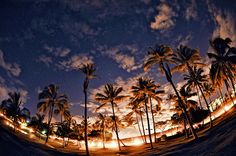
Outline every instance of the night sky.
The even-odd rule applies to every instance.
[[[59,85],[61,93],[67,94],[70,98],[72,114],[83,114],[83,102],[82,85],[84,76],[78,69],[84,63],[94,62],[97,69],[96,74],[98,77],[90,82],[90,99],[104,84],[116,82],[127,90],[133,84],[136,77],[141,76],[149,76],[166,88],[166,80],[155,71],[154,69],[144,74],[142,67],[148,48],[156,44],[167,44],[174,48],[182,44],[199,49],[204,58],[209,48],[208,40],[219,35],[222,37],[231,37],[235,46],[236,36],[236,27],[235,23],[236,11],[236,2],[233,0],[216,0],[212,1],[200,0],[163,0],[159,1],[143,0],[116,0],[111,1],[101,0],[6,0],[0,0],[0,43],[0,101],[8,97],[6,92],[16,90],[21,92],[25,102],[24,106],[30,109],[32,114],[36,113],[37,96],[40,90],[51,83]],[[93,111],[97,104],[90,100],[90,113],[92,116]],[[180,75],[175,75],[175,82],[181,80]]]

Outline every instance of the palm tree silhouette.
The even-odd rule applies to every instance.
[[[61,114],[60,115],[61,119],[61,124],[63,121],[63,116],[64,118],[64,119],[69,117],[70,116],[69,105],[68,103],[60,103],[60,105],[59,103],[57,107],[54,111],[54,114],[57,115]]]
[[[171,48],[167,46],[163,45],[158,45],[153,48],[151,48],[148,52],[148,57],[144,64],[144,69],[145,71],[152,66],[157,65],[158,63],[160,71],[165,74],[167,80],[171,85],[179,101],[179,105],[181,109],[183,109],[184,114],[188,123],[189,123],[190,129],[195,139],[198,138],[198,137],[194,129],[189,116],[182,100],[178,92],[172,79],[172,74],[168,63],[172,63],[176,62],[172,59],[173,55],[173,52]]]
[[[101,113],[98,113],[98,118],[99,120],[94,124],[98,124],[97,125],[102,132],[103,147],[105,150],[105,144],[106,140],[105,136],[106,128],[107,120],[107,116]]]
[[[44,114],[36,113],[36,115],[31,118],[31,121],[30,126],[34,127],[38,130],[40,131],[43,130],[44,124],[45,115]]]
[[[153,104],[152,99],[153,99],[158,103],[159,107],[162,100],[160,96],[161,95],[164,93],[164,90],[158,90],[159,87],[160,89],[160,85],[157,85],[153,82],[155,81],[149,80],[150,85],[153,86],[153,90],[152,88],[151,92],[149,92],[148,97],[149,95],[150,105],[152,118],[154,133],[155,142],[157,142],[156,129],[155,124],[156,126],[155,121],[154,115]]]
[[[37,108],[39,111],[40,112],[46,113],[47,110],[48,121],[47,128],[47,136],[45,142],[46,144],[48,141],[49,135],[52,117],[55,109],[56,108],[60,105],[67,103],[68,103],[68,97],[64,94],[59,94],[58,91],[59,87],[53,84],[50,84],[50,85],[44,88],[43,91],[40,92],[38,98],[39,101],[37,105]]]
[[[137,84],[131,88],[132,90],[133,96],[134,94],[135,99],[142,100],[144,102],[145,110],[147,118],[147,123],[148,127],[149,137],[151,148],[153,148],[152,140],[151,135],[151,131],[149,118],[148,109],[148,101],[151,96],[149,95],[153,95],[155,91],[156,85],[155,87],[154,83],[150,83],[150,80],[142,78],[139,78]]]
[[[14,126],[14,130],[15,132],[15,128],[19,117],[21,113],[21,105],[23,104],[21,99],[21,95],[20,92],[9,92],[8,94],[9,98],[7,99],[7,103],[9,104],[7,108],[6,108],[9,116],[10,115],[13,119]]]
[[[121,102],[125,98],[128,96],[120,95],[123,90],[123,88],[121,87],[116,87],[112,84],[106,84],[104,88],[103,93],[97,93],[95,99],[97,101],[101,103],[103,103],[96,109],[98,110],[105,106],[109,104],[111,104],[112,112],[113,116],[112,117],[114,123],[116,136],[117,138],[117,142],[119,149],[120,150],[121,150],[120,143],[119,135],[118,133],[117,118],[115,114],[115,107],[117,107],[117,103]]]
[[[135,97],[131,97],[130,100],[132,101],[128,104],[128,108],[131,107],[132,111],[127,115],[133,116],[131,115],[135,114],[136,121],[139,129],[140,135],[145,143],[147,143],[146,139],[144,126],[143,119],[142,117],[144,113],[143,112],[141,109],[142,109],[142,101],[140,100],[135,99]],[[141,129],[139,124],[139,120],[138,116],[139,116],[141,120],[142,130],[141,132]],[[143,135],[142,136],[142,131],[143,131]]]
[[[234,93],[236,93],[235,88],[235,84],[234,79],[236,68],[235,69],[236,60],[235,62],[236,54],[236,48],[234,47],[230,47],[231,39],[228,38],[224,39],[223,39],[219,37],[212,40],[210,42],[210,46],[211,46],[213,50],[212,52],[208,52],[208,56],[211,60],[210,76],[213,83],[213,85],[218,85],[219,87],[220,88],[222,84],[226,81],[231,83],[231,87],[233,87]],[[232,100],[231,94],[229,94],[231,98]]]
[[[85,79],[83,85],[83,91],[85,99],[85,108],[84,112],[85,122],[85,130],[84,128],[85,134],[85,142],[86,152],[87,156],[89,156],[88,141],[87,135],[88,137],[87,130],[87,92],[89,84],[89,80],[95,78],[96,76],[95,77],[94,72],[97,70],[94,68],[94,64],[85,64],[87,65],[82,65],[84,66],[80,69],[85,75]]]
[[[202,68],[199,68],[195,67],[191,70],[189,70],[189,74],[185,74],[184,76],[184,80],[187,80],[186,86],[187,84],[187,86],[192,88],[193,87],[197,87],[200,91],[203,98],[207,107],[208,113],[209,111],[210,123],[210,128],[212,128],[212,120],[210,108],[204,93],[203,90],[203,84],[207,82],[207,75],[204,75],[204,72]]]

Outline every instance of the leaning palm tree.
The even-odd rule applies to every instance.
[[[58,91],[59,87],[53,84],[50,84],[50,85],[44,88],[39,94],[38,99],[39,101],[37,105],[37,108],[39,112],[47,113],[48,118],[47,129],[47,136],[45,142],[46,144],[48,141],[49,135],[52,117],[54,113],[55,108],[62,104],[68,103],[68,97],[64,94],[59,94]]]
[[[188,80],[187,81],[186,85],[189,87],[194,88],[192,87],[197,87],[199,89],[202,96],[204,100],[208,110],[210,119],[210,128],[212,128],[212,122],[211,111],[208,103],[204,93],[203,90],[204,86],[202,85],[207,82],[207,75],[205,75],[203,70],[204,69],[195,67],[191,70],[189,70],[189,74],[185,74],[184,76],[184,80]]]
[[[84,111],[85,123],[85,130],[84,128],[85,134],[84,132],[85,136],[84,138],[85,140],[86,154],[89,155],[88,143],[87,132],[87,92],[89,84],[89,80],[95,78],[96,76],[95,77],[94,73],[96,70],[94,66],[94,64],[85,64],[87,65],[82,65],[84,66],[80,69],[85,75],[85,79],[83,85],[83,91],[85,99],[85,107]]]
[[[211,46],[213,50],[212,52],[208,52],[208,56],[211,60],[210,76],[213,83],[213,85],[218,85],[219,87],[226,81],[230,82],[232,87],[233,87],[234,93],[236,93],[235,86],[234,78],[236,73],[236,60],[235,62],[236,54],[236,48],[234,47],[230,47],[231,39],[228,38],[224,39],[223,39],[219,37],[212,40],[210,42],[210,46]]]
[[[167,80],[171,85],[177,97],[180,102],[179,103],[180,108],[183,109],[184,114],[188,123],[189,123],[190,129],[195,139],[198,138],[193,126],[190,118],[185,107],[184,108],[184,103],[180,96],[174,83],[172,79],[172,74],[169,65],[169,63],[174,63],[173,58],[172,60],[173,55],[173,51],[170,47],[163,45],[157,45],[156,47],[152,48],[148,51],[148,57],[144,64],[144,70],[147,71],[151,66],[158,65],[161,72],[165,74]]]
[[[119,148],[119,150],[121,150],[120,143],[119,135],[118,132],[118,128],[116,118],[117,120],[115,113],[115,107],[117,107],[117,103],[121,102],[127,96],[121,95],[120,95],[123,90],[123,88],[121,87],[117,87],[112,84],[106,84],[104,88],[103,93],[97,93],[95,99],[97,101],[101,103],[103,103],[96,109],[98,110],[105,106],[109,104],[111,105],[113,117],[112,118],[114,123],[115,131],[117,139],[117,143]]]

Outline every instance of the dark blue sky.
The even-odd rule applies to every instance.
[[[71,108],[72,114],[81,114],[84,108],[79,105],[83,103],[82,89],[83,75],[77,70],[82,63],[93,62],[96,64],[98,78],[91,81],[91,89],[90,91],[93,95],[98,87],[108,82],[119,82],[124,85],[129,84],[133,77],[143,74],[142,65],[148,47],[158,43],[165,43],[175,48],[180,44],[184,44],[199,49],[204,57],[208,47],[208,40],[216,36],[231,37],[234,45],[236,40],[236,27],[235,23],[236,7],[236,3],[232,0],[217,0],[212,1],[198,0],[163,0],[159,1],[145,0],[134,1],[124,0],[109,1],[103,0],[14,0],[1,0],[0,5],[0,89],[0,101],[7,97],[6,92],[17,89],[22,92],[26,100],[25,107],[29,108],[33,114],[36,112],[37,96],[39,91],[45,86],[51,83],[54,83],[60,86],[60,92],[65,93],[69,96],[72,104]],[[147,74],[155,79],[154,80],[164,85],[165,81],[159,76],[155,75],[155,69]],[[176,76],[176,80],[181,79]]]

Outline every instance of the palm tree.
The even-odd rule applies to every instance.
[[[6,107],[9,117],[10,115],[13,119],[14,126],[14,130],[15,132],[15,128],[19,115],[20,117],[21,112],[21,108],[20,108],[22,104],[21,96],[20,92],[9,92],[8,94],[9,98],[7,100],[7,104],[10,104]]]
[[[54,109],[58,107],[58,106],[63,104],[68,103],[68,97],[64,94],[59,94],[58,91],[59,87],[53,84],[50,84],[50,85],[44,88],[43,91],[40,92],[38,97],[39,101],[37,105],[37,108],[39,111],[40,112],[46,113],[47,112],[48,119],[47,130],[47,135],[45,143],[49,142],[48,141],[50,129],[52,117],[54,112]]]
[[[234,93],[236,93],[235,88],[234,78],[236,71],[235,64],[236,66],[236,60],[235,62],[236,54],[236,48],[234,47],[230,47],[231,39],[228,38],[224,39],[223,39],[219,37],[212,40],[211,39],[210,43],[211,48],[212,46],[213,52],[208,52],[208,56],[211,60],[211,64],[210,73],[211,79],[213,83],[213,85],[217,85],[220,87],[224,82],[225,81],[229,81],[233,87]]]
[[[141,138],[142,136],[143,142],[147,143],[146,139],[144,126],[143,121],[143,117],[142,119],[143,113],[144,112],[140,109],[143,109],[140,107],[142,107],[141,105],[142,101],[138,100],[134,100],[134,97],[132,97],[130,98],[131,102],[128,105],[129,108],[130,106],[132,111],[127,115],[133,116],[131,115],[135,114],[136,120],[140,134]],[[139,119],[138,116],[140,116],[142,126],[143,136],[141,130],[139,123]]]
[[[153,107],[153,103],[152,100],[154,99],[158,104],[159,106],[162,100],[160,96],[160,95],[164,93],[164,90],[156,90],[161,87],[159,86],[161,85],[157,85],[153,82],[155,81],[149,80],[150,87],[151,85],[152,87],[151,91],[150,89],[151,93],[150,91],[148,95],[149,97],[150,105],[152,118],[154,133],[155,142],[157,142],[156,129],[155,124],[156,126],[155,122],[154,113]]]
[[[210,108],[204,93],[203,90],[203,84],[207,82],[207,75],[204,75],[204,72],[202,68],[199,68],[195,67],[191,70],[189,70],[189,74],[185,74],[184,76],[184,80],[188,80],[187,81],[186,85],[189,87],[197,87],[200,91],[203,98],[206,104],[207,108],[209,112],[210,122],[210,128],[212,128],[212,120]]]
[[[139,78],[137,84],[131,88],[132,90],[133,96],[134,94],[135,99],[142,100],[144,103],[147,119],[147,123],[148,127],[149,136],[151,148],[153,148],[152,140],[151,135],[151,131],[149,118],[148,109],[148,101],[150,97],[151,94],[152,96],[155,91],[155,87],[156,88],[154,84],[149,82],[151,81],[150,80],[142,78]]]
[[[65,120],[65,118],[69,118],[70,114],[69,108],[69,104],[67,103],[60,103],[60,105],[59,103],[57,107],[59,107],[54,110],[54,114],[59,115],[60,113],[61,120],[61,124],[63,121],[63,116]]]
[[[44,114],[36,113],[36,115],[32,117],[31,121],[30,126],[34,127],[39,131],[41,131],[42,130],[44,126],[44,122],[45,116]]]
[[[84,128],[85,134],[85,142],[86,152],[87,156],[89,155],[88,143],[87,132],[87,92],[89,84],[89,80],[95,78],[94,72],[97,70],[94,68],[94,64],[85,64],[87,65],[82,65],[84,66],[80,69],[85,75],[85,79],[83,85],[83,91],[85,99],[85,103],[84,101],[85,105],[84,113],[85,121],[85,130]]]
[[[174,63],[173,58],[172,60],[173,54],[173,52],[171,48],[167,46],[163,45],[157,45],[156,47],[152,48],[148,51],[148,57],[144,64],[144,69],[145,71],[152,66],[157,65],[158,63],[161,72],[165,74],[167,80],[171,85],[179,101],[179,105],[183,111],[187,121],[189,123],[190,129],[195,139],[198,138],[196,133],[194,129],[189,116],[182,100],[178,92],[172,79],[172,74],[168,63]]]
[[[203,90],[205,93],[206,97],[208,97],[208,100],[210,104],[212,101],[211,96],[215,91],[211,83],[207,83],[207,82],[203,84]],[[213,107],[212,110],[213,112]]]
[[[105,138],[106,140],[105,136],[106,126],[107,122],[106,124],[107,118],[107,116],[101,113],[98,113],[98,119],[99,119],[96,123],[98,126],[101,131],[102,129],[102,133],[103,145],[104,150],[105,148],[105,140],[106,142]]]
[[[123,88],[121,87],[116,87],[112,84],[106,84],[104,88],[104,89],[103,93],[97,93],[95,99],[97,101],[103,103],[96,109],[98,110],[103,107],[107,105],[107,104],[111,104],[112,112],[113,116],[112,118],[114,123],[116,136],[117,138],[117,142],[119,149],[120,150],[121,150],[120,143],[120,139],[119,139],[117,123],[116,118],[115,111],[115,107],[117,107],[117,103],[121,102],[127,96],[121,95],[120,95],[123,90]]]

